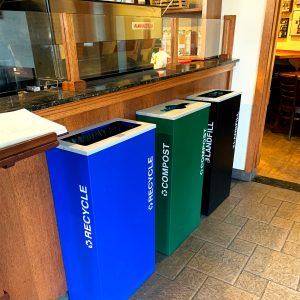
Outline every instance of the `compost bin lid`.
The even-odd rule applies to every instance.
[[[161,104],[142,110],[136,112],[137,115],[141,115],[165,119],[175,120],[197,111],[201,110],[210,106],[210,104],[184,100],[182,100],[177,99]]]

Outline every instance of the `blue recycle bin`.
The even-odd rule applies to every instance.
[[[154,167],[155,135],[155,125],[141,122],[119,119],[108,121],[70,134],[61,140],[58,148],[47,151],[47,158],[62,251],[69,293],[71,300],[94,299],[117,300],[128,299],[155,270],[155,197],[154,184],[155,180]]]

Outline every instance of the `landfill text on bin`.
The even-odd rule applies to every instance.
[[[87,186],[81,185],[79,185],[80,197],[82,212],[83,227],[84,231],[85,245],[89,248],[93,248],[92,234],[91,219],[90,213],[89,210],[90,208],[88,195]]]
[[[202,176],[204,173],[204,167],[205,155],[206,139],[206,131],[208,130],[204,129],[203,132],[202,140],[203,138],[202,145],[201,161],[200,166],[200,175]]]
[[[168,185],[169,179],[169,163],[170,157],[169,159],[170,152],[169,145],[163,143],[162,154],[163,154],[162,159],[162,190],[161,192],[163,196],[167,197],[168,193],[168,189],[169,183]]]
[[[154,160],[153,156],[149,157],[148,158],[148,210],[152,210],[154,205],[153,203],[154,201],[154,185],[153,180],[154,168],[154,164],[153,160]]]
[[[208,125],[206,137],[206,146],[205,161],[206,163],[210,163],[211,153],[212,148],[213,138],[214,122],[210,123]]]

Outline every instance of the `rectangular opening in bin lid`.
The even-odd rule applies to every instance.
[[[222,102],[222,101],[230,99],[236,96],[241,95],[241,93],[236,91],[227,90],[213,89],[214,90],[209,90],[204,92],[191,95],[187,97],[186,98],[186,99],[198,101],[211,102]]]
[[[60,138],[58,148],[62,150],[75,153],[86,156],[89,156],[123,142],[150,131],[154,131],[156,126],[157,125],[138,121],[119,118],[116,118],[81,129],[71,132],[61,140]]]
[[[140,126],[140,124],[130,123],[122,121],[115,121],[115,122],[101,126],[102,127],[93,128],[93,129],[70,136],[62,140],[70,143],[77,144],[85,146],[87,146],[97,142],[113,136],[124,132],[136,127]]]
[[[232,92],[233,91],[217,90],[213,90],[215,91],[211,91],[207,93],[201,94],[198,96],[212,98],[217,98],[225,95]]]
[[[142,110],[136,112],[137,115],[141,115],[165,119],[175,120],[182,117],[192,113],[210,106],[210,104],[177,99],[161,104]]]

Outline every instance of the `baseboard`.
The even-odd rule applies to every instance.
[[[233,167],[232,174],[232,178],[235,179],[243,181],[252,181],[253,179],[256,175],[256,170],[252,172],[247,172],[243,170],[235,169]]]
[[[270,178],[262,176],[256,176],[254,180],[253,181],[264,184],[271,185],[277,187],[291,190],[295,191],[300,192],[300,184],[295,183],[291,182],[284,181],[272,178]]]

